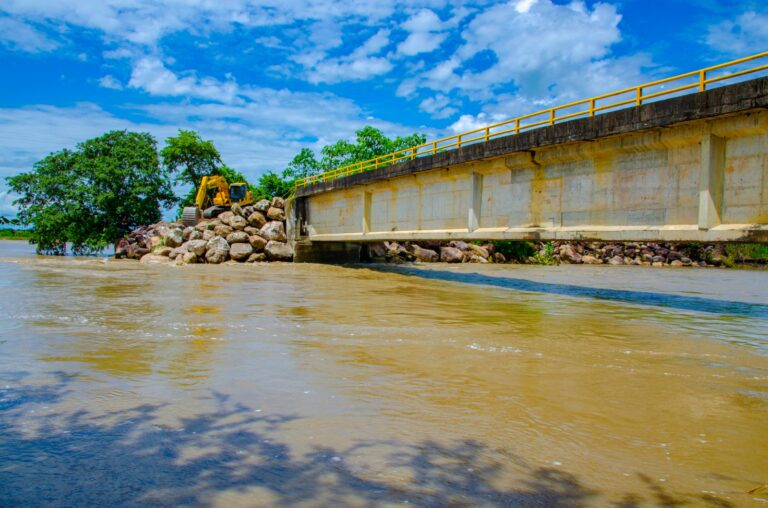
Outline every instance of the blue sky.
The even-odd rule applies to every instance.
[[[33,163],[47,154],[116,128],[151,132],[161,144],[180,127],[194,129],[215,142],[225,161],[253,180],[266,169],[280,170],[304,146],[316,149],[341,138],[352,138],[356,129],[371,123],[392,136],[422,131],[431,137],[463,131],[483,124],[731,59],[768,50],[768,5],[767,1],[659,0],[574,1],[534,0],[453,2],[446,0],[385,1],[349,0],[0,0],[0,179],[0,214],[15,214],[3,177],[31,169]]]

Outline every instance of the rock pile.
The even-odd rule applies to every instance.
[[[271,261],[292,261],[294,254],[292,247],[287,242],[285,223],[285,203],[282,198],[276,197],[270,201],[262,200],[253,205],[242,207],[236,205],[213,220],[203,220],[193,227],[184,227],[178,222],[169,223],[165,222],[138,228],[122,239],[115,245],[115,256],[119,258],[140,259],[142,263],[167,263],[184,264],[203,263],[218,264],[230,261],[244,263]]]
[[[663,266],[720,266],[724,264],[725,253],[721,245],[638,243],[553,242],[550,249],[546,243],[535,243],[532,248],[540,254],[522,260],[516,259],[507,260],[494,243],[478,245],[461,241],[442,242],[432,241],[416,242],[380,242],[366,244],[368,261],[382,263],[429,262],[463,263],[503,263],[507,262],[536,264],[551,254],[554,263],[577,264],[593,264]]]

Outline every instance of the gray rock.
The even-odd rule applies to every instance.
[[[193,252],[187,252],[183,254],[182,258],[182,262],[185,264],[192,264],[197,263],[198,259],[198,256]]]
[[[235,215],[232,211],[226,211],[218,215],[218,220],[222,223],[229,226],[231,219],[236,216]]]
[[[203,232],[202,240],[206,241],[206,242],[213,238],[215,236],[216,236],[215,232],[211,230],[205,230],[207,231]]]
[[[653,267],[664,267],[664,262],[660,261],[653,261],[652,264]]]
[[[193,240],[202,239],[203,237],[203,233],[197,230],[193,230],[190,234],[188,240]]]
[[[259,228],[263,227],[267,222],[265,216],[261,212],[255,211],[248,217],[248,222],[252,227],[261,229]]]
[[[615,265],[623,265],[624,263],[624,259],[622,256],[616,255],[608,260],[608,264]]]
[[[472,244],[468,244],[468,248],[467,252],[472,256],[478,256],[486,260],[490,257],[490,253],[487,248],[480,246]]]
[[[244,214],[243,209],[240,205],[236,204],[233,204],[231,208],[232,213],[236,215],[237,216],[244,217]]]
[[[583,264],[589,264],[593,265],[602,264],[602,260],[601,260],[596,257],[589,255],[585,255],[581,257],[581,260]]]
[[[669,264],[674,267],[680,267],[684,266],[683,262],[678,259],[672,260]]]
[[[170,257],[170,255],[173,250],[172,248],[167,246],[162,246],[164,247],[159,247],[153,251],[153,254],[166,257]]]
[[[243,231],[235,231],[226,237],[226,240],[230,245],[240,243],[249,243],[249,238],[247,233]]]
[[[249,226],[246,226],[243,231],[247,233],[250,236],[259,234],[260,228],[253,227]]]
[[[267,212],[267,217],[271,220],[281,221],[285,220],[285,213],[283,209],[275,207],[270,207]]]
[[[263,251],[267,244],[267,240],[262,237],[258,235],[252,235],[248,237],[249,244],[254,248],[254,252],[259,252]]]
[[[191,240],[185,244],[188,252],[193,252],[196,256],[200,257],[204,256],[207,250],[207,241],[197,239],[199,240]]]
[[[266,213],[270,206],[271,206],[270,201],[269,201],[265,199],[259,201],[253,205],[254,210],[259,212]]]
[[[679,260],[681,261],[682,265],[687,266],[691,266],[693,263],[691,259],[687,257],[683,257]]]
[[[261,253],[257,253],[251,254],[246,262],[248,263],[263,262],[267,261],[267,256],[263,252]]]
[[[440,258],[441,261],[449,263],[461,263],[464,257],[463,252],[458,248],[448,246],[450,247],[441,247]]]
[[[495,263],[506,263],[507,260],[503,254],[499,252],[495,252],[497,253],[494,253],[493,258]]]
[[[423,248],[416,244],[412,244],[411,247],[411,251],[415,258],[420,261],[425,262],[435,262],[439,261],[439,254],[433,250]]]
[[[276,196],[271,200],[270,206],[275,208],[282,209],[286,208],[285,207],[285,202],[283,198]]]
[[[295,253],[289,244],[272,240],[266,244],[264,251],[267,257],[271,261],[292,261]]]
[[[469,244],[463,241],[452,241],[449,243],[449,247],[455,248],[461,250],[462,252],[465,251],[470,250],[470,248]]]
[[[220,237],[225,238],[235,230],[233,228],[229,226],[224,224],[220,224],[220,225],[215,226],[214,231],[215,235]]]
[[[190,235],[194,232],[195,232],[195,228],[191,226],[190,226],[183,229],[182,233],[184,241],[188,241],[190,239]]]
[[[233,229],[241,231],[248,225],[248,222],[243,217],[239,216],[234,216],[234,217],[230,219],[230,225]]]
[[[230,257],[235,260],[243,262],[247,260],[253,252],[253,247],[248,243],[236,243],[231,246],[229,253]]]
[[[230,248],[225,239],[219,236],[216,236],[208,241],[206,254],[205,256],[208,263],[217,264],[226,261],[229,255]]]
[[[283,222],[279,221],[270,221],[262,227],[260,231],[260,235],[269,240],[280,242],[285,242],[287,239]]]
[[[471,263],[488,263],[488,260],[479,255],[474,254],[470,256],[469,261]]]

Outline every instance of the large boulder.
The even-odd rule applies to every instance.
[[[185,244],[188,252],[192,252],[198,257],[203,257],[207,250],[207,241],[198,239],[196,240],[191,240]]]
[[[262,252],[260,253],[255,253],[250,255],[246,262],[248,263],[263,262],[267,261],[267,255]]]
[[[420,261],[425,262],[437,262],[440,256],[436,251],[428,249],[423,248],[416,244],[411,244],[411,251],[415,258]]]
[[[243,208],[238,204],[234,204],[231,208],[232,213],[233,213],[237,216],[243,217],[244,215]]]
[[[115,257],[119,259],[119,258],[123,258],[128,257],[128,252],[130,247],[130,243],[127,238],[123,237],[124,238],[119,239],[115,246]]]
[[[235,231],[226,237],[226,240],[230,245],[238,243],[248,243],[249,239],[248,234],[243,231]]]
[[[284,209],[272,206],[267,210],[267,216],[270,220],[281,221],[285,220],[285,214]]]
[[[284,242],[288,240],[287,239],[283,222],[279,221],[270,221],[262,227],[260,231],[260,235],[269,240],[280,242]]]
[[[452,241],[449,243],[449,247],[455,248],[460,250],[461,251],[466,251],[470,250],[470,245],[467,243],[463,241]]]
[[[171,247],[165,246],[161,246],[163,247],[159,247],[153,251],[153,254],[166,257],[170,257],[170,255],[174,249]]]
[[[469,261],[471,263],[489,263],[488,259],[485,258],[479,255],[474,254],[470,256]]]
[[[490,253],[486,247],[484,247],[472,244],[468,244],[467,252],[472,256],[478,256],[486,260],[490,257]]]
[[[207,242],[207,250],[205,255],[207,263],[218,264],[226,261],[229,256],[230,247],[226,240],[220,236],[216,236]]]
[[[448,246],[450,247],[441,247],[440,258],[441,261],[449,263],[461,263],[464,257],[463,252],[458,248]]]
[[[248,222],[242,217],[238,215],[231,218],[229,224],[233,229],[241,231],[248,225]]]
[[[221,236],[219,237],[225,238],[234,231],[234,229],[228,225],[222,224],[215,226],[214,230],[213,230],[216,236]]]
[[[593,265],[602,264],[602,260],[598,258],[591,255],[585,255],[581,257],[581,260],[583,264],[591,264]]]
[[[188,240],[193,240],[202,239],[203,235],[201,232],[196,229],[192,231],[187,239]]]
[[[273,197],[270,203],[270,206],[276,208],[280,209],[284,209],[285,207],[285,202],[283,198],[276,196],[274,197]]]
[[[190,235],[195,231],[195,227],[190,226],[183,228],[183,237],[184,241],[188,241],[190,239]]]
[[[264,250],[267,257],[270,261],[292,261],[295,253],[289,244],[272,240],[267,243]]]
[[[197,263],[198,259],[198,256],[193,252],[187,252],[183,254],[182,258],[182,262],[185,264],[192,264]]]
[[[266,213],[269,208],[270,208],[271,204],[269,200],[264,199],[259,201],[253,205],[254,210],[259,212]]]
[[[247,260],[253,253],[253,247],[248,243],[236,243],[230,246],[229,254],[231,258],[237,261],[243,262]]]
[[[203,232],[202,240],[206,241],[206,242],[213,238],[216,234],[214,231],[210,230],[205,230],[207,231]]]
[[[226,225],[230,225],[230,223],[231,219],[236,216],[235,215],[232,211],[225,211],[218,215],[218,218],[221,222],[222,223]]]
[[[259,252],[263,251],[266,246],[268,242],[267,240],[259,235],[252,235],[248,237],[248,241],[253,248],[254,252]]]
[[[248,217],[248,222],[252,227],[261,229],[259,228],[263,227],[267,222],[265,216],[261,212],[255,211],[250,215]]]

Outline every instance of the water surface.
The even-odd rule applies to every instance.
[[[0,243],[0,506],[84,505],[293,506],[375,505],[460,506],[753,506],[768,498],[745,493],[768,479],[768,272],[600,267],[469,266],[353,267],[290,265],[156,267],[109,259],[36,257],[23,242]]]

